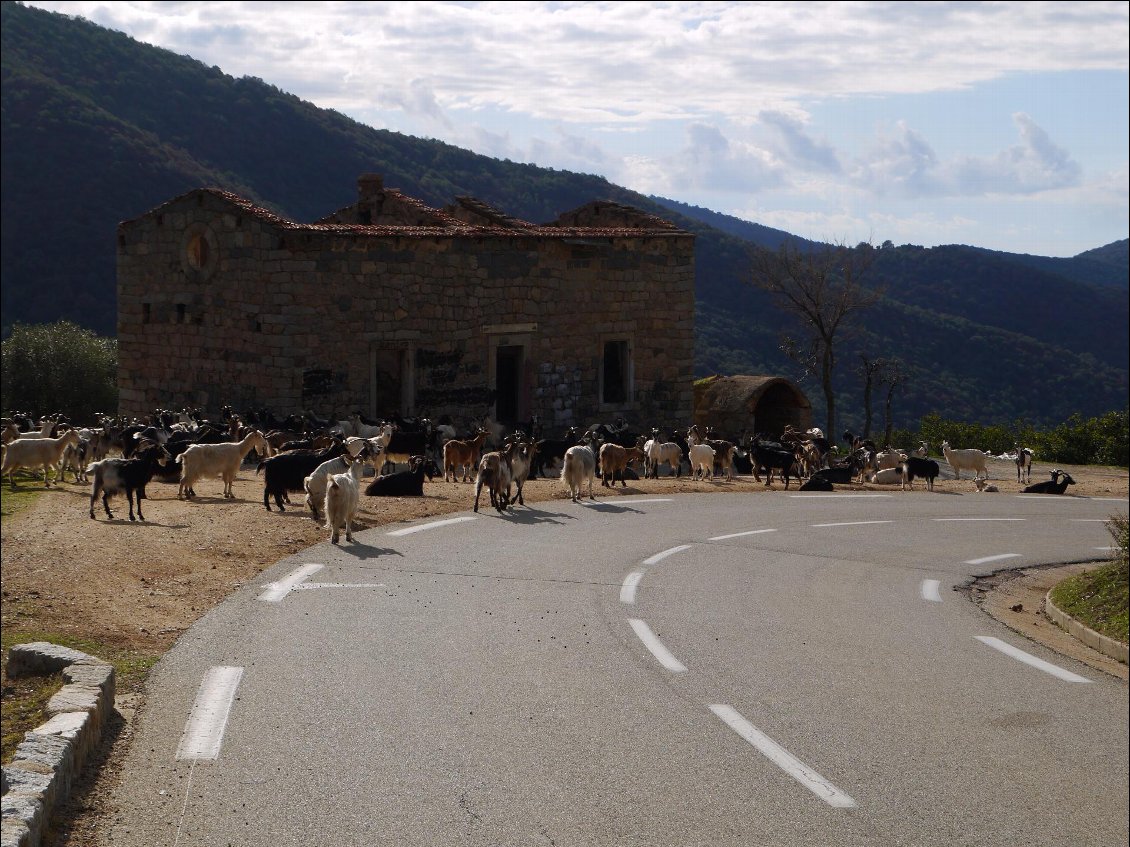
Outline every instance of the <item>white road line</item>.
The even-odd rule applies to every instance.
[[[966,561],[963,563],[970,565],[979,565],[995,561],[1020,557],[1022,554],[1004,553]]]
[[[1105,547],[1098,547],[1092,548],[1097,551],[1112,552],[1118,550],[1122,548],[1110,546]]]
[[[645,622],[639,619],[629,619],[629,623],[642,642],[661,664],[668,670],[674,673],[686,672],[687,668],[673,656],[654,634]]]
[[[281,602],[291,590],[310,576],[323,568],[323,564],[307,564],[297,569],[284,579],[268,585],[266,590],[258,596],[258,600],[268,602]]]
[[[1022,662],[1059,678],[1065,681],[1077,683],[1088,683],[1092,681],[1022,651],[994,637],[974,636],[975,639],[1005,654]]]
[[[758,530],[754,530],[717,536],[706,539],[712,541],[717,541],[746,536],[773,532],[778,531],[775,529],[762,529]]]
[[[176,752],[176,759],[214,759],[218,757],[231,706],[244,669],[240,667],[218,666],[208,669],[199,689]]]
[[[623,583],[620,594],[620,602],[626,604],[633,604],[635,601],[635,595],[637,587],[645,572],[639,569],[628,574]]]
[[[333,588],[347,588],[351,589],[362,588],[381,588],[385,587],[385,583],[338,583],[304,582],[294,586],[294,590],[303,590]]]
[[[809,525],[813,528],[815,528],[849,526],[894,523],[890,520],[876,520],[872,521],[859,521],[849,522],[827,523]]]
[[[676,553],[689,549],[693,545],[687,544],[683,544],[669,549],[656,554],[643,561],[642,564],[648,566],[656,564],[666,558]]]
[[[818,498],[822,499],[841,498],[889,498],[894,495],[888,494],[844,494],[823,493],[819,494],[794,494],[789,496],[794,499],[807,498]]]
[[[1105,523],[1107,519],[1069,519],[1070,522],[1094,522]]]
[[[780,768],[829,805],[838,808],[856,808],[857,804],[852,798],[794,756],[750,723],[732,707],[722,704],[714,704],[710,706],[712,712],[750,744]]]
[[[633,504],[638,503],[653,503],[672,502],[672,498],[655,498],[651,499],[634,499],[627,501]]]
[[[923,600],[933,602],[943,602],[939,590],[940,584],[940,580],[923,580],[920,587],[920,592]]]
[[[1103,502],[1112,502],[1127,503],[1127,498],[1105,498],[1089,497],[1091,498],[1086,498],[1094,501]],[[1070,498],[1064,498],[1067,499],[1072,499]]]
[[[464,516],[454,518],[436,521],[392,531],[385,533],[390,536],[405,536],[432,529],[474,520],[475,516]]]
[[[1022,518],[933,518],[934,522],[1022,522],[1026,520]]]

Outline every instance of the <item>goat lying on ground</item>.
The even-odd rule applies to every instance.
[[[434,460],[423,455],[416,455],[409,458],[409,470],[378,476],[369,483],[364,493],[368,496],[407,497],[423,497],[423,484],[425,475],[431,480],[436,478],[440,472]]]
[[[1066,473],[1058,469],[1055,469],[1050,472],[1052,476],[1050,480],[1028,486],[1023,489],[1023,493],[1034,493],[1055,494],[1060,495],[1064,494],[1068,485],[1074,485],[1075,481]]]
[[[973,481],[978,493],[994,493],[999,492],[999,487],[993,484],[988,484],[987,479],[980,477],[975,477]]]
[[[95,503],[100,493],[105,511],[109,519],[114,519],[107,501],[111,495],[125,492],[129,503],[129,521],[134,521],[134,499],[136,494],[138,519],[145,521],[142,511],[142,500],[146,498],[145,487],[152,478],[158,466],[165,466],[171,457],[162,445],[144,441],[142,446],[138,448],[131,459],[114,458],[92,463],[86,469],[86,473],[94,475],[89,514],[91,519],[95,518]]]

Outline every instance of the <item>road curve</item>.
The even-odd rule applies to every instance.
[[[1126,505],[1083,498],[928,495],[801,495],[781,492],[564,502],[366,530],[355,545],[317,545],[273,567],[200,620],[155,667],[104,833],[114,845],[756,845],[1120,845],[1128,843],[1127,684],[1052,653],[995,622],[953,588],[994,569],[1102,558],[1110,539],[1101,521]]]

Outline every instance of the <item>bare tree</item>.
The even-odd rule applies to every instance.
[[[874,262],[876,251],[868,242],[854,248],[838,245],[828,245],[808,252],[785,242],[777,251],[756,249],[752,257],[752,285],[770,294],[778,308],[796,317],[800,322],[806,337],[799,342],[790,340],[784,345],[787,354],[803,365],[807,359],[814,373],[818,369],[827,409],[827,434],[835,433],[835,395],[833,377],[836,363],[835,344],[846,335],[857,312],[874,304],[882,294],[878,290],[862,287],[861,280]]]
[[[884,361],[879,381],[886,386],[886,395],[884,413],[885,439],[883,444],[890,445],[893,429],[892,405],[894,393],[898,386],[906,380],[907,375],[900,360],[893,359]]]
[[[871,436],[871,428],[873,419],[872,406],[872,399],[874,384],[878,374],[881,379],[881,373],[885,365],[885,360],[881,358],[869,359],[866,354],[861,353],[859,356],[861,364],[857,369],[857,373],[864,377],[864,388],[863,395],[865,418],[862,437],[868,440]]]

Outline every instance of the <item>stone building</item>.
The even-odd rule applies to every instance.
[[[810,401],[799,387],[783,377],[759,375],[710,376],[694,383],[694,422],[701,427],[710,427],[731,437],[736,437],[743,433],[779,435],[788,424],[799,430],[807,430],[812,424],[812,409]]]
[[[637,425],[686,426],[693,413],[694,300],[694,236],[666,221],[614,202],[594,201],[540,226],[516,219],[469,197],[439,211],[384,185],[379,175],[358,179],[359,201],[312,224],[294,223],[229,192],[204,188],[184,194],[118,227],[119,378],[121,415],[138,416],[159,408],[268,408],[280,415],[308,410],[323,418],[358,411],[371,417],[449,414],[457,425],[487,415],[508,424],[539,415],[547,432],[622,417]]]

